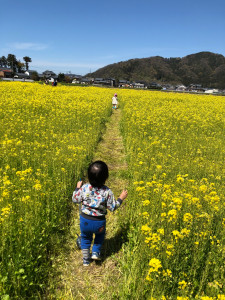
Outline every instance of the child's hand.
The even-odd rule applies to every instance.
[[[77,183],[77,188],[80,189],[82,187],[83,183],[81,180]]]
[[[124,199],[127,198],[128,194],[128,191],[127,190],[123,190],[120,196],[118,197],[122,200],[126,200]]]

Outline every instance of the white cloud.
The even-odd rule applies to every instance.
[[[42,72],[48,69],[49,69],[55,72],[56,74],[61,72],[62,73],[66,73],[70,71],[71,72],[77,74],[84,75],[92,71],[92,72],[106,65],[90,62],[73,62],[75,61],[67,62],[47,61],[37,60],[33,59],[31,64],[30,65],[30,69],[34,69],[41,73]]]
[[[11,44],[11,48],[13,48],[17,50],[29,50],[38,51],[47,49],[49,46],[47,44],[35,43],[18,42]]]
[[[41,61],[33,60],[32,64],[33,66],[37,66],[41,67],[44,66],[60,68],[100,68],[104,66],[103,64],[91,63],[85,62],[87,63],[71,62],[72,63],[64,62],[66,63],[62,62],[44,61]]]

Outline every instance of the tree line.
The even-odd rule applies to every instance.
[[[0,57],[0,67],[5,68],[11,68],[14,73],[19,72],[17,73],[22,73],[28,70],[29,68],[29,63],[33,61],[32,60],[29,56],[24,56],[23,59],[24,62],[23,63],[20,59],[19,61],[14,54],[8,54],[8,56],[7,57],[3,56]]]

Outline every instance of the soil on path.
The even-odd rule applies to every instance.
[[[103,260],[97,263],[93,262],[87,267],[82,266],[82,254],[76,245],[76,238],[79,233],[79,216],[78,207],[74,204],[73,221],[71,228],[71,232],[67,247],[67,253],[58,258],[57,266],[60,266],[58,284],[56,292],[56,298],[65,300],[77,299],[112,299],[112,297],[117,295],[117,284],[121,275],[117,261],[121,252],[123,240],[125,233],[118,222],[122,217],[125,207],[124,203],[120,208],[113,213],[109,212],[107,215],[106,236],[102,252]],[[114,110],[110,119],[106,126],[106,130],[96,150],[93,160],[102,160],[106,162],[109,168],[109,178],[105,184],[110,187],[114,193],[115,197],[118,197],[127,184],[125,177],[127,167],[122,139],[119,128],[121,114],[120,110]]]

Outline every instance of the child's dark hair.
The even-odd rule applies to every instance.
[[[91,185],[95,187],[99,187],[103,186],[109,175],[108,168],[108,166],[102,161],[96,161],[91,164],[90,165],[88,169],[88,178]]]

